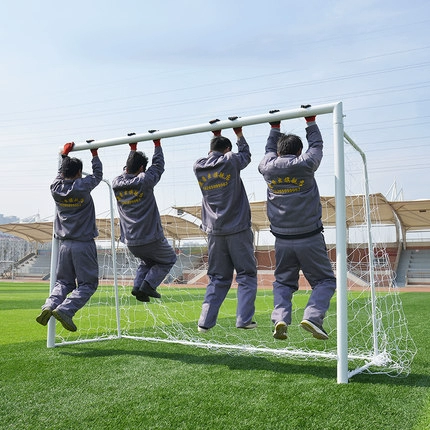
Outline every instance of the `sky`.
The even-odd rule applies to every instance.
[[[267,113],[270,109],[291,110],[305,104],[318,105],[343,102],[345,130],[364,152],[368,163],[370,192],[385,194],[389,200],[430,199],[428,171],[430,164],[430,3],[416,0],[406,2],[379,0],[317,1],[295,2],[284,0],[261,1],[161,0],[91,0],[68,2],[61,0],[1,0],[0,12],[0,214],[25,219],[36,216],[43,220],[52,220],[55,207],[48,189],[57,172],[59,150],[66,142],[116,138],[127,134],[191,126],[234,115],[242,117]],[[167,168],[155,191],[160,212],[167,212],[170,207],[199,204],[202,198],[191,168],[196,159],[208,153],[211,132],[163,139]],[[252,162],[241,174],[250,200],[265,200],[265,184],[257,169],[264,152],[269,126],[262,124],[244,127],[244,134],[252,151]],[[317,117],[324,139],[324,157],[317,175],[321,195],[329,196],[335,193],[332,117],[328,114]],[[109,182],[121,172],[129,151],[128,144],[100,149],[99,154],[104,166],[104,178]],[[109,209],[109,187],[102,182],[93,193],[97,215],[104,217]],[[282,122],[281,131],[298,134],[305,141],[305,121],[300,118]],[[347,193],[362,193],[353,186],[361,174],[360,168],[347,161],[352,184]],[[74,151],[73,155],[82,159],[85,171],[90,171],[90,151]],[[138,145],[151,159],[153,152],[152,142],[143,142]],[[234,133],[229,129],[223,133],[234,142]]]

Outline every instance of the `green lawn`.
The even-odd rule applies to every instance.
[[[409,376],[402,378],[363,374],[354,376],[348,384],[336,384],[336,362],[299,361],[286,358],[227,354],[180,345],[129,340],[125,339],[65,346],[50,349],[46,348],[46,329],[34,322],[48,290],[47,284],[0,283],[0,429],[163,429],[313,429],[361,429],[430,430],[430,329],[427,323],[430,304],[430,293],[401,293],[402,300],[410,331],[418,349]]]

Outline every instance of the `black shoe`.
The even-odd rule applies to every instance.
[[[157,298],[161,298],[161,295],[157,292],[155,288],[151,287],[147,281],[143,281],[142,284],[139,289],[140,293],[146,294],[147,296]]]
[[[60,310],[56,309],[52,311],[52,315],[59,321],[66,330],[74,332],[77,331],[77,328],[73,321],[71,317],[67,315],[63,312]]]
[[[136,300],[143,302],[150,302],[150,299],[148,295],[140,291],[139,288],[135,287],[132,290],[131,294],[136,297]]]
[[[40,324],[44,326],[46,326],[49,320],[52,315],[52,310],[51,308],[47,306],[48,307],[43,307],[41,312],[39,316],[36,317],[36,321]]]

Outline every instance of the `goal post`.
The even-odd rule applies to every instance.
[[[399,374],[406,371],[414,354],[413,343],[404,327],[397,333],[380,314],[386,312],[402,312],[400,301],[396,295],[391,304],[381,298],[381,305],[385,309],[376,308],[374,287],[372,226],[370,220],[369,192],[365,155],[344,130],[342,101],[335,103],[245,117],[232,117],[226,120],[179,128],[155,131],[110,139],[89,141],[75,144],[72,151],[78,151],[169,138],[218,130],[292,119],[308,116],[332,114],[334,159],[335,204],[335,254],[330,256],[335,263],[337,286],[335,301],[336,312],[330,312],[326,319],[330,334],[335,335],[329,346],[315,345],[303,335],[295,345],[281,345],[272,340],[270,322],[259,324],[260,330],[268,330],[259,338],[253,338],[251,333],[232,334],[236,330],[230,320],[235,301],[234,290],[226,301],[227,310],[220,317],[227,328],[219,335],[215,327],[213,339],[203,338],[196,333],[198,315],[205,287],[202,277],[207,272],[197,265],[204,263],[205,251],[193,245],[184,250],[179,243],[180,258],[163,285],[167,294],[153,306],[148,304],[132,305],[129,288],[138,263],[124,246],[115,243],[114,225],[115,221],[112,192],[108,181],[111,210],[110,217],[111,241],[106,271],[113,275],[113,289],[102,287],[100,294],[106,294],[99,301],[85,306],[85,323],[91,327],[91,312],[103,307],[101,321],[111,318],[110,328],[98,330],[93,327],[84,335],[78,339],[63,332],[55,334],[55,321],[51,320],[48,327],[48,347],[60,344],[85,342],[123,337],[133,339],[171,342],[202,347],[306,358],[337,360],[337,383],[346,383],[355,374],[363,371],[380,372],[369,370],[374,366],[383,366],[389,361],[393,366],[387,373]],[[357,197],[357,208],[366,213],[363,229],[367,229],[367,255],[357,265],[357,272],[362,271],[364,280],[358,275],[351,273],[348,259],[347,202],[345,172],[345,144],[349,144],[362,158],[366,191],[364,200]],[[189,225],[188,237],[195,237],[199,219],[191,212],[166,218],[169,229],[176,228],[170,224],[176,220]],[[264,318],[270,319],[270,309],[274,304],[271,290],[262,288],[257,297],[264,305]],[[358,318],[354,306],[370,307],[369,314],[362,314],[358,329],[349,327],[352,313],[355,324]],[[269,248],[264,257],[268,262],[260,276],[273,275],[273,254]],[[58,245],[53,238],[51,268],[51,286],[55,281],[56,254]],[[351,306],[351,279],[363,289]],[[351,361],[359,361],[361,366],[350,372],[348,368]],[[300,291],[297,296],[295,307],[305,306]],[[405,336],[400,347],[395,346],[394,336]],[[183,281],[183,266],[187,266],[187,280]],[[405,344],[412,347],[411,353],[405,353]],[[391,286],[392,279],[383,283]],[[55,343],[56,336],[60,338],[60,343]],[[393,354],[387,352],[390,348],[395,350]],[[294,321],[300,318],[297,311]],[[121,280],[116,277],[121,272]],[[351,342],[352,331],[355,337]]]
[[[347,292],[346,241],[346,209],[345,174],[344,147],[343,143],[344,139],[344,131],[342,103],[337,103],[333,109],[334,156],[335,192],[336,216],[336,257],[337,325],[337,379],[338,383],[348,383],[348,338],[347,315]]]

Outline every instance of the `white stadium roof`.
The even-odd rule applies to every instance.
[[[382,194],[371,194],[370,199],[370,206],[371,220],[373,224],[390,224],[395,225],[397,218],[402,232],[430,230],[430,200],[398,201],[389,202]],[[191,215],[195,218],[195,222],[189,221],[184,216],[162,215],[162,223],[166,237],[176,240],[202,238],[206,235],[199,229],[199,221],[201,217],[201,205],[194,206],[175,206],[177,212]],[[52,241],[53,222],[35,222],[33,223],[13,223],[0,225],[0,231],[31,241],[42,243]],[[365,213],[363,209],[363,195],[356,196],[346,196],[347,227],[365,224]],[[266,201],[251,202],[252,226],[255,231],[268,230],[269,224],[266,213]],[[336,210],[335,197],[321,197],[323,213],[324,226],[328,227],[335,226],[336,216]],[[111,228],[109,219],[97,219],[97,224],[99,231],[99,240],[111,240]],[[115,218],[115,239],[119,240],[119,221]]]

